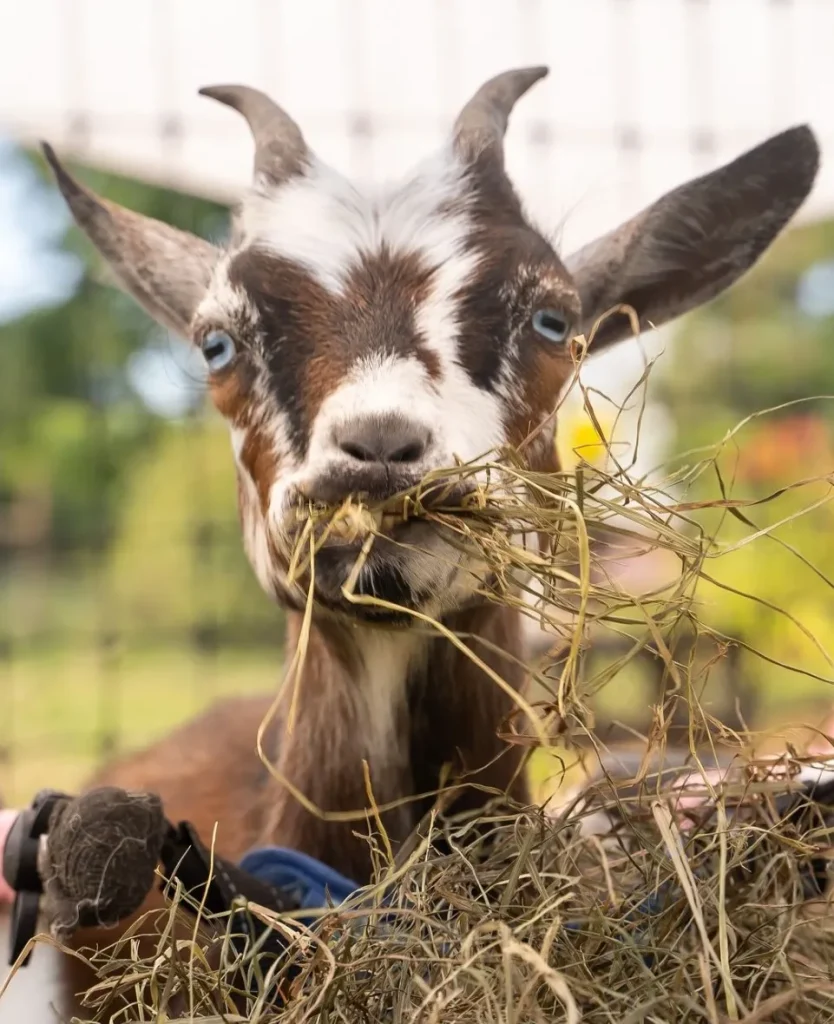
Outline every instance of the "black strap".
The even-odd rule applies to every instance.
[[[168,891],[172,882],[178,881],[194,901],[210,915],[220,915],[228,913],[238,901],[258,904],[279,914],[299,909],[298,901],[290,898],[289,894],[253,876],[226,859],[216,855],[212,858],[210,850],[203,844],[193,826],[188,822],[181,822],[176,826],[168,824],[160,858],[166,878],[160,886],[163,892]],[[252,915],[241,913],[236,916],[236,923],[242,926],[250,941],[258,944],[259,953],[279,955],[286,949],[286,943],[280,933]],[[193,914],[196,910],[188,900],[181,905]]]
[[[200,906],[208,916],[227,914],[240,901],[255,903],[281,914],[298,908],[298,902],[287,893],[256,878],[224,858],[212,855],[189,822],[174,825],[166,820],[160,859],[165,877],[159,886],[165,893],[178,881],[190,898],[182,902],[183,908],[194,914]],[[16,894],[12,911],[9,963],[13,965],[36,932],[43,885],[38,869],[38,852],[42,835],[49,833],[51,820],[56,809],[65,807],[73,798],[57,791],[45,790],[37,794],[30,807],[21,811],[10,829],[3,852],[3,876]],[[279,955],[287,946],[277,931],[250,914],[239,913],[234,923],[243,927],[244,934],[258,943],[259,952]],[[28,964],[31,950],[23,964]]]
[[[43,790],[36,795],[30,807],[20,812],[9,831],[3,851],[2,868],[4,878],[15,894],[10,923],[9,966],[14,964],[36,932],[38,920],[42,885],[37,865],[40,837],[48,831],[50,818],[57,804],[66,800],[67,796],[56,791]],[[26,966],[31,958],[31,949],[21,965]]]
[[[285,912],[298,909],[298,903],[290,900],[288,894],[254,877],[226,859],[216,855],[212,858],[210,850],[203,844],[192,825],[181,821],[176,827],[169,822],[160,858],[167,879],[179,881],[187,892],[197,896],[210,914],[221,914],[228,911],[236,900],[240,899],[259,904],[277,912]],[[165,890],[167,886],[164,880],[161,887]]]
[[[189,822],[181,822],[175,826],[168,822],[160,857],[166,878],[159,887],[166,893],[173,881],[179,882],[191,898],[180,905],[193,914],[198,906],[210,915],[227,915],[239,902],[256,903],[279,914],[299,908],[298,902],[290,898],[288,894],[258,879],[224,858],[212,855]],[[244,904],[227,923],[231,943],[239,953],[257,956],[258,960],[279,958],[288,948],[284,935],[247,911]],[[258,994],[276,1006],[283,1004],[283,983],[290,981],[299,973],[301,967],[288,964],[283,971],[275,972],[268,990]],[[241,987],[246,987],[244,976],[246,972],[241,971]],[[266,972],[262,969],[258,974],[263,978]]]

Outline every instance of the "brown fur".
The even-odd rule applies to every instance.
[[[252,424],[247,428],[245,439],[240,451],[240,463],[254,482],[257,490],[261,514],[266,517],[268,510],[270,489],[278,471],[278,460],[269,438],[263,428]]]
[[[220,373],[211,375],[209,381],[210,393],[216,408],[231,424],[244,425],[252,415],[252,406],[249,392],[252,384],[252,369],[248,364],[238,361],[235,365]]]
[[[312,816],[275,782],[257,755],[255,736],[273,701],[269,697],[224,700],[154,745],[106,767],[89,780],[89,787],[106,784],[159,793],[169,819],[191,821],[206,842],[216,835],[216,852],[234,860],[253,846],[275,843],[309,852],[363,883],[369,876],[370,866],[367,821],[329,823]],[[376,801],[382,803],[435,789],[442,765],[473,773],[470,782],[499,792],[509,789],[518,800],[526,797],[518,747],[507,749],[496,733],[512,709],[512,702],[463,655],[438,639],[409,689],[403,732],[391,739],[406,755],[396,775],[370,767]],[[342,627],[330,622],[313,631],[308,656],[308,686],[301,685],[298,718],[291,738],[282,731],[279,718],[265,735],[265,750],[276,752],[276,761],[297,787],[325,810],[358,809],[368,805],[360,762],[369,753],[364,749],[362,729],[349,696],[355,681],[356,653]],[[520,687],[521,671],[495,651],[520,655],[519,625],[514,616],[494,606],[463,612],[448,624],[465,636],[482,637],[490,646],[473,641],[475,654]],[[113,930],[88,930],[75,936],[74,947],[106,947],[141,915],[163,908],[161,894],[153,891],[139,912]],[[410,802],[384,816],[385,827],[395,847],[404,840],[426,809],[429,801]],[[61,962],[67,1012],[79,1012],[71,997],[94,982],[93,974],[67,956]],[[485,796],[479,788],[464,789],[458,807],[476,806]],[[297,640],[300,616],[289,615],[288,658]]]
[[[387,750],[369,751],[355,692],[361,654],[352,627],[324,618],[312,630],[293,732],[285,730],[292,688],[285,689],[276,718],[264,735],[264,747],[290,781],[325,812],[369,808],[361,761],[367,758],[376,802],[406,801],[382,816],[387,835],[396,850],[409,835],[432,803],[432,798],[411,799],[437,789],[443,769],[450,769],[452,782],[462,786],[455,805],[458,810],[479,806],[491,793],[508,793],[522,803],[527,797],[520,747],[508,746],[497,734],[515,705],[468,657],[441,638],[430,640],[409,674],[404,705]],[[322,820],[306,810],[272,776],[256,752],[256,734],[272,703],[271,698],[226,699],[152,746],[106,767],[90,780],[89,787],[106,784],[159,793],[169,820],[189,820],[207,843],[216,835],[216,852],[234,860],[254,846],[277,844],[310,853],[362,884],[371,876],[370,846],[364,837],[376,829],[371,815],[348,822]],[[519,690],[523,684],[523,672],[514,660],[522,657],[519,617],[508,609],[488,604],[452,615],[446,625],[457,632],[482,660]],[[138,914],[115,930],[88,930],[74,937],[75,947],[108,946]],[[67,962],[65,982],[68,991],[81,991],[93,978],[74,961]],[[291,612],[288,618],[288,660],[298,640],[301,617]],[[139,914],[162,907],[161,897],[154,891]]]

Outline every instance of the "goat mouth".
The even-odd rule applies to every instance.
[[[417,495],[412,491],[369,504],[361,496],[348,498],[339,506],[316,502],[300,492],[286,522],[290,581],[299,585],[299,593],[308,593],[312,585],[315,603],[323,609],[351,619],[400,626],[414,623],[413,612],[432,606],[452,584],[462,562],[454,547],[455,523],[473,514],[478,497],[475,487],[459,481],[439,480],[423,485]]]
[[[427,585],[425,573],[420,578],[415,574],[413,560],[419,550],[423,558],[432,558],[432,535],[436,532],[426,523],[398,525],[395,537],[375,535],[369,551],[365,543],[334,540],[321,547],[315,554],[312,572],[315,600],[319,606],[353,619],[402,624],[413,622],[413,611],[425,607],[448,582],[452,571],[447,560],[439,558],[432,563],[431,582]]]
[[[435,530],[442,529],[443,524],[471,516],[478,497],[477,488],[460,481],[438,480],[425,485],[423,489],[393,495],[382,501],[370,501],[364,494],[350,495],[339,505],[316,501],[314,497],[300,491],[287,519],[288,532],[295,543],[309,535],[309,529],[322,546],[350,546],[363,543],[368,537],[402,539],[419,526]]]

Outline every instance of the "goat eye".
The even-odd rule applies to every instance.
[[[571,325],[564,315],[557,310],[549,309],[535,311],[532,320],[533,327],[539,335],[551,342],[559,344],[564,343],[570,335]]]
[[[222,370],[232,362],[236,353],[236,346],[230,335],[223,331],[212,331],[203,339],[200,346],[203,355],[210,370],[215,371]]]

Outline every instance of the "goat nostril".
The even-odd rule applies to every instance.
[[[340,446],[342,450],[354,460],[362,462],[372,462],[377,461],[376,455],[372,452],[358,444],[349,442],[343,442]]]
[[[423,454],[426,446],[421,442],[416,441],[405,445],[389,454],[389,461],[395,463],[411,463],[419,461]]]

